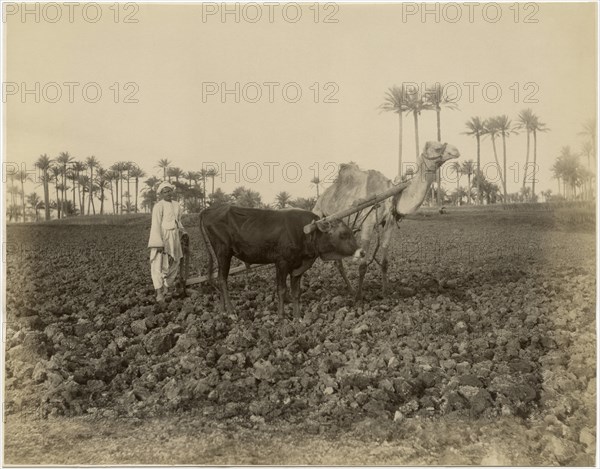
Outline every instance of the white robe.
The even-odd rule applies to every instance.
[[[168,287],[172,286],[176,278],[178,272],[180,261],[183,256],[180,238],[181,232],[185,231],[181,222],[181,207],[177,201],[168,202],[162,199],[154,205],[152,213],[152,222],[148,246],[150,253],[151,272],[154,288],[158,289],[164,286]],[[159,247],[163,247],[163,253],[157,252]]]

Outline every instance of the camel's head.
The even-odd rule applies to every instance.
[[[460,154],[457,148],[452,145],[435,141],[428,141],[421,155],[423,163],[428,170],[436,170],[444,164],[447,160],[458,158]]]

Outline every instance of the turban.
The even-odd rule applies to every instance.
[[[168,188],[169,188],[174,191],[175,187],[167,181],[164,181],[160,183],[157,189],[157,193],[161,193],[163,189]]]

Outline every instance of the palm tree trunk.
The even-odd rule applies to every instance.
[[[101,202],[100,208],[100,212],[101,216],[103,214],[104,196],[104,190],[103,181],[100,187],[100,194],[101,198],[100,202]],[[95,211],[94,209],[94,213],[95,215]]]
[[[127,213],[130,213],[130,209],[131,205],[130,200],[130,181],[129,168],[127,171]]]
[[[477,170],[480,171],[480,137],[479,133],[476,134],[477,150]],[[479,175],[477,182],[478,204],[478,205],[482,205],[483,199],[482,201],[481,186],[481,178]]]
[[[494,156],[500,176],[501,182],[504,188],[504,177],[499,163],[495,141],[495,137],[493,134],[491,137],[493,148]]]
[[[460,185],[460,175],[457,170],[457,198],[456,203],[458,207],[460,205],[459,201]]]
[[[62,214],[64,218],[66,212],[65,209],[65,204],[66,196],[65,198],[66,188],[66,163],[63,168],[63,179],[62,196],[61,200],[62,206]]]
[[[87,210],[89,215],[90,210],[90,206],[93,202],[93,194],[92,190],[93,178],[93,167],[94,166],[90,165],[90,173],[89,192],[90,196],[88,200],[88,205]]]
[[[503,174],[506,175],[506,170],[507,172],[506,165],[506,140],[504,132],[502,135],[503,149]],[[507,198],[506,182],[506,178],[505,176],[503,180],[503,185],[504,199],[506,202]]]
[[[114,209],[113,209],[115,214],[118,214],[119,212],[118,207],[119,209],[119,192],[118,188],[119,184],[119,180],[117,176],[115,179],[115,188],[116,196],[115,198],[116,204],[113,205]]]
[[[471,195],[471,173],[467,173],[468,179],[467,198],[468,196],[468,205],[470,205],[472,204]]]
[[[441,167],[437,169],[436,177],[437,181],[437,191],[436,198],[437,206],[441,206]],[[436,112],[437,134],[437,138],[438,142],[441,142],[441,109],[439,105],[436,108]]]
[[[121,215],[123,211],[122,207],[123,203],[123,180],[122,173],[120,170],[119,173],[120,190],[119,197],[119,212]]]
[[[402,149],[403,127],[403,122],[402,113],[398,111],[399,121],[399,146],[398,169],[398,176],[401,177],[402,175]],[[317,197],[319,197],[319,192],[318,194],[319,189],[317,183]]]
[[[419,144],[418,125],[418,116],[417,111],[413,112],[415,131],[415,135],[416,155],[416,161],[418,161],[419,153]]]
[[[138,213],[138,191],[139,179],[137,176],[135,179],[135,213]]]
[[[534,176],[532,179],[532,200],[535,200],[535,184],[536,180],[535,173],[537,166],[536,167],[537,159],[537,138],[536,131],[534,128],[533,133],[533,138],[534,142],[533,146],[534,160],[533,159],[534,167]]]
[[[526,186],[526,181],[528,166],[530,150],[530,132],[531,131],[527,130],[527,137],[526,156],[526,160],[524,170],[523,182],[522,186],[524,190]]]
[[[61,214],[60,201],[58,185],[58,181],[55,181],[56,198],[57,206],[57,219],[59,219],[61,218]]]
[[[44,174],[44,179],[43,183],[44,191],[45,215],[45,221],[50,220],[50,216],[49,195],[49,188],[48,173],[45,169]]]
[[[25,201],[24,182],[22,177],[21,179],[21,188],[22,192],[21,193],[23,214],[23,221],[25,224],[26,220],[26,208]]]
[[[213,175],[211,178],[211,196],[214,196],[214,180],[215,176]]]

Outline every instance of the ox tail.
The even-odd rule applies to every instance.
[[[208,280],[211,285],[214,285],[213,278],[214,268],[214,264],[216,260],[217,262],[217,257],[207,232],[204,223],[204,210],[200,214],[200,229],[205,246],[208,253],[208,270],[207,274]]]

